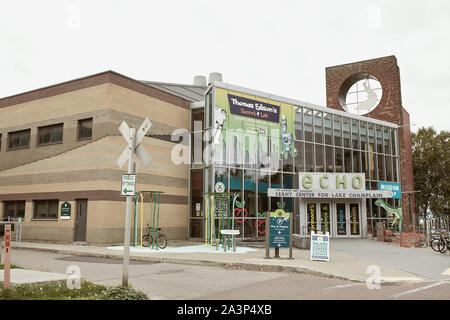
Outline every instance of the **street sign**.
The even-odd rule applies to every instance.
[[[120,156],[117,161],[118,167],[122,168],[125,163],[129,160],[129,156],[130,148],[132,148],[136,155],[141,161],[144,167],[148,167],[151,162],[152,158],[144,148],[140,144],[148,131],[151,127],[151,121],[146,118],[140,127],[135,134],[134,145],[130,147],[131,130],[125,121],[122,122],[119,128],[119,130],[127,143],[129,144],[127,148],[125,148]]]
[[[329,234],[328,232],[324,234],[316,234],[313,230],[311,233],[311,240],[310,259],[313,260],[325,261],[329,261]]]
[[[284,210],[279,209],[274,212],[270,213],[270,239],[269,245],[273,248],[290,248],[290,213],[284,211]]]
[[[387,190],[392,192],[392,198],[395,199],[401,199],[401,185],[400,183],[384,182],[378,182],[378,189],[381,190]]]
[[[71,204],[66,201],[61,205],[61,219],[63,220],[72,218],[71,217]]]
[[[136,191],[136,175],[134,174],[122,174],[121,187],[121,196],[134,196]]]
[[[122,174],[121,192],[121,196],[126,196],[126,208],[125,221],[124,244],[123,267],[122,284],[124,286],[128,286],[129,249],[130,243],[130,225],[132,206],[132,196],[134,196],[136,192],[136,180],[137,164],[134,159],[135,154],[141,161],[145,168],[151,163],[151,157],[147,152],[140,144],[141,142],[152,125],[150,119],[145,119],[138,130],[129,127],[124,120],[119,127],[119,130],[127,143],[127,147],[123,151],[117,161],[118,166],[122,168],[125,163],[128,162],[128,174]]]

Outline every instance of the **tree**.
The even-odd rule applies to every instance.
[[[449,216],[450,180],[450,149],[449,142],[450,132],[446,131],[442,131],[438,133],[431,127],[427,128],[420,128],[417,133],[412,133],[412,149],[415,190],[419,192],[415,195],[416,208],[420,215],[425,217],[430,213],[440,221],[446,221],[448,227]]]

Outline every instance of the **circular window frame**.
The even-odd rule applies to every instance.
[[[353,85],[359,81],[369,79],[377,81],[380,85],[382,92],[380,99],[375,107],[371,110],[364,114],[367,114],[375,110],[380,104],[384,94],[384,90],[383,86],[381,82],[378,78],[373,75],[366,72],[362,72],[360,73],[354,74],[347,78],[342,84],[339,89],[338,95],[341,108],[345,111],[351,113],[351,112],[347,110],[346,104],[346,100],[348,92]]]

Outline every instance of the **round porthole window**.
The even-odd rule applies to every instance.
[[[346,111],[354,114],[363,115],[373,111],[379,104],[382,97],[383,91],[381,84],[375,76],[365,73],[360,73],[351,76],[343,83],[339,91],[339,100],[342,108]]]

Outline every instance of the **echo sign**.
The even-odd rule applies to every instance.
[[[299,173],[299,189],[304,190],[365,190],[365,173],[310,173],[304,172],[306,173]]]

